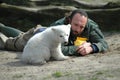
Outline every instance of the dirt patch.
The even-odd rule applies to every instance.
[[[109,45],[109,50],[107,53],[103,54],[94,54],[88,55],[84,57],[72,57],[71,59],[63,61],[51,61],[46,64],[41,66],[39,65],[36,66],[24,64],[19,60],[17,56],[21,53],[20,52],[4,51],[0,51],[0,80],[119,80],[120,76],[119,77],[120,73],[120,33],[105,33],[105,37]]]

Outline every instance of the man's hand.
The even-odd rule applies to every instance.
[[[85,41],[82,45],[78,46],[76,50],[77,52],[78,53],[84,56],[85,55],[86,55],[92,52],[93,50],[92,46],[91,48],[91,43],[86,42]]]

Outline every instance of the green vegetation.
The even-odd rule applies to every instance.
[[[62,77],[63,75],[63,73],[58,71],[57,71],[51,75],[54,77]]]
[[[54,78],[67,77],[72,75],[72,73],[70,72],[65,72],[57,71],[53,73],[52,74],[47,76],[42,79],[45,80],[49,80],[53,78]]]

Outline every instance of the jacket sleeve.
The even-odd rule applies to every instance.
[[[62,46],[61,48],[63,53],[65,56],[69,56],[76,55],[77,57],[78,53],[76,52],[76,48],[78,47],[74,46]]]
[[[90,32],[90,36],[89,34],[90,38],[89,36],[90,39],[89,39],[91,43],[97,46],[98,50],[98,52],[103,52],[107,51],[108,47],[108,45],[104,38],[104,36],[98,26],[99,25],[93,25],[95,26]]]

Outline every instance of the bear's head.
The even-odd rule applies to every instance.
[[[56,37],[56,40],[61,43],[66,43],[64,44],[68,43],[68,39],[70,34],[71,26],[70,24],[66,25],[59,25],[52,28],[53,31]]]

